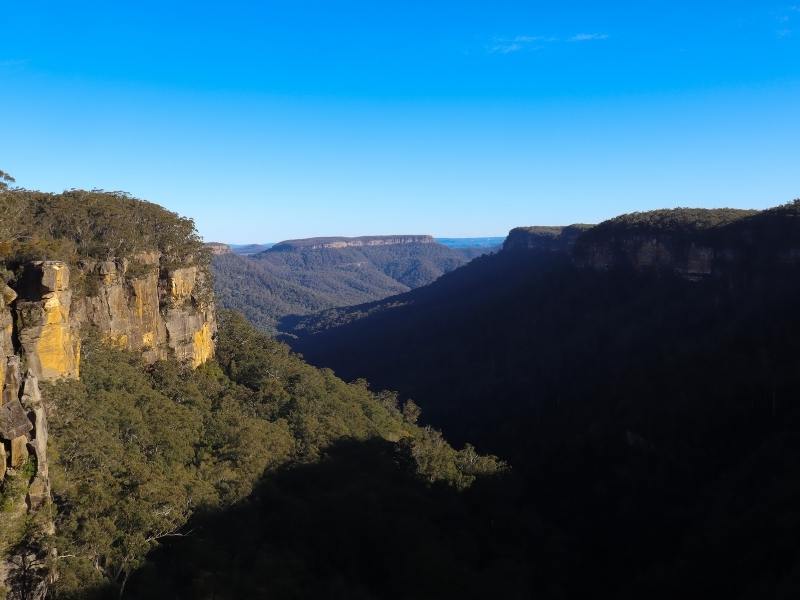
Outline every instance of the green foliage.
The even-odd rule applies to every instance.
[[[15,179],[9,174],[1,170],[0,171],[0,191],[8,189],[8,183],[14,183]]]
[[[440,432],[430,427],[425,427],[416,437],[403,440],[407,445],[414,460],[418,473],[432,483],[443,480],[447,481],[459,489],[466,489],[475,481],[476,477],[501,473],[506,468],[493,456],[480,456],[470,444],[466,444],[463,450],[457,451],[447,443]]]
[[[759,211],[726,208],[714,209],[674,208],[624,214],[601,223],[587,232],[586,239],[594,239],[609,235],[616,232],[629,231],[675,234],[682,233],[691,233],[725,226],[747,217],[755,215]]]
[[[124,586],[131,572],[144,564],[147,554],[163,540],[185,534],[190,517],[234,504],[247,497],[265,472],[318,461],[332,444],[345,440],[385,439],[412,448],[414,471],[430,483],[442,481],[462,490],[478,475],[499,473],[505,466],[490,456],[480,464],[465,458],[471,449],[456,453],[435,431],[418,429],[398,411],[395,393],[372,393],[363,381],[347,384],[327,370],[310,367],[284,345],[252,328],[239,314],[224,312],[221,317],[217,360],[193,372],[170,360],[146,366],[138,355],[104,346],[91,336],[84,342],[81,381],[63,381],[46,387],[45,395],[53,410],[51,422],[53,496],[58,509],[56,546],[61,554],[56,592],[63,597],[79,597],[90,585]]]
[[[0,598],[6,592],[9,598],[15,598],[25,599],[42,597],[47,588],[47,580],[54,569],[52,547],[50,536],[46,533],[47,523],[47,515],[42,511],[36,514],[23,516],[21,520],[22,530],[19,538],[8,551],[5,558],[6,575],[5,582],[8,590],[0,589]]]
[[[179,216],[155,204],[133,198],[122,192],[71,190],[58,195],[21,189],[3,191],[3,210],[0,216],[0,260],[10,264],[36,259],[54,259],[75,262],[78,258],[87,257],[100,259],[129,258],[142,251],[159,251],[170,261],[180,262],[190,256],[204,256],[203,246],[194,229],[193,221]]]
[[[201,516],[193,522],[194,535],[167,540],[130,582],[128,597],[136,599],[243,598],[325,598],[330,600],[436,598],[529,598],[528,580],[537,578],[522,552],[511,554],[508,548],[521,549],[520,539],[547,540],[547,532],[535,521],[518,519],[508,497],[496,493],[497,481],[489,479],[462,492],[441,483],[425,483],[410,467],[406,448],[380,439],[363,441],[343,440],[328,448],[319,461],[277,470],[266,475],[249,498],[227,510]],[[552,564],[538,563],[538,569],[550,569]]]
[[[11,512],[19,503],[24,501],[24,496],[29,482],[35,472],[35,463],[33,458],[30,456],[22,466],[12,471],[8,471],[5,478],[0,484],[0,512]]]
[[[421,415],[421,410],[415,402],[409,398],[403,405],[402,412],[404,417],[406,421],[413,424],[417,423]]]
[[[604,227],[615,226],[632,227],[667,231],[688,230],[700,230],[723,226],[738,220],[758,213],[758,211],[726,208],[715,209],[675,208],[631,213],[622,215],[609,220],[604,223]]]

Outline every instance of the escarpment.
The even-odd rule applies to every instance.
[[[75,378],[79,377],[81,335],[87,328],[94,330],[106,341],[114,346],[141,352],[148,362],[173,356],[195,368],[213,357],[216,326],[214,308],[205,270],[196,264],[174,267],[163,266],[159,252],[147,252],[135,256],[133,260],[124,259],[103,261],[83,259],[74,270],[62,261],[37,261],[23,266],[17,298],[8,308],[13,315],[11,337],[17,339],[21,356],[29,370],[41,380],[48,381],[62,377]]]
[[[366,236],[350,238],[346,237],[324,237],[293,240],[286,240],[275,245],[270,249],[275,252],[284,251],[290,251],[302,249],[335,249],[414,244],[436,244],[434,238],[429,235],[393,235],[389,236]]]
[[[511,230],[503,246],[503,252],[561,253],[568,257],[575,266],[597,270],[630,269],[637,271],[670,271],[690,280],[740,273],[749,267],[770,268],[789,265],[800,265],[800,200],[763,211],[729,209],[668,209],[622,215],[593,226],[588,225],[519,227]]]
[[[593,226],[580,224],[565,226],[542,226],[520,227],[511,230],[503,245],[503,251],[531,250],[549,252],[567,252],[571,250],[579,236]]]
[[[149,252],[135,256],[136,270],[128,259],[112,261],[83,260],[74,271],[63,261],[35,261],[22,266],[16,291],[4,283],[0,307],[0,444],[3,448],[0,463],[0,481],[8,468],[20,468],[32,453],[35,457],[37,469],[29,491],[31,508],[39,507],[49,495],[46,455],[46,418],[37,382],[79,377],[81,337],[88,329],[94,330],[107,342],[115,346],[140,352],[148,362],[173,357],[195,368],[213,357],[216,331],[215,311],[204,268],[196,264],[170,268],[163,264],[159,252]]]
[[[751,267],[766,269],[800,264],[800,200],[763,211],[725,209],[673,209],[623,215],[600,224],[584,233],[576,240],[573,251],[573,260],[576,265],[601,270],[628,268],[639,271],[657,269],[672,271],[688,279],[696,280],[712,276],[741,273]]]
[[[213,356],[216,325],[213,301],[206,271],[196,264],[174,267],[165,266],[158,252],[145,252],[134,256],[133,260],[98,261],[84,260],[80,266],[81,273],[89,290],[75,302],[73,322],[76,327],[94,327],[104,339],[115,346],[142,352],[145,359],[150,362],[172,356],[196,368]]]
[[[27,549],[20,555],[14,546],[29,522],[36,522],[39,531],[49,536],[55,530],[51,510],[41,510],[51,503],[48,445],[48,411],[59,411],[40,392],[39,383],[81,378],[81,344],[89,336],[108,345],[140,353],[146,363],[172,358],[195,369],[214,356],[217,325],[206,250],[195,231],[193,222],[153,204],[118,193],[72,191],[61,194],[47,194],[25,190],[0,190],[0,204],[4,211],[0,217],[0,486],[5,512],[0,523],[0,594],[12,583],[15,565],[30,559]],[[38,589],[24,597],[39,598],[45,595],[47,583],[41,579]]]

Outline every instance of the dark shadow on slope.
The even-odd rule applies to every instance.
[[[555,541],[538,519],[515,514],[514,484],[507,480],[484,480],[463,493],[443,484],[428,485],[417,477],[404,445],[373,440],[366,442],[339,442],[317,463],[291,467],[266,476],[249,499],[223,512],[196,517],[188,526],[189,536],[168,539],[130,580],[125,598],[266,598],[365,599],[476,598],[529,598],[545,578],[557,587],[560,570]],[[534,557],[534,547],[543,554]]]
[[[793,466],[800,457],[800,329],[799,204],[742,218],[722,228],[702,232],[697,239],[716,248],[720,268],[692,280],[669,268],[642,269],[630,264],[604,270],[576,267],[570,257],[519,252],[481,258],[424,288],[377,303],[333,311],[299,322],[305,330],[293,345],[315,364],[331,367],[344,378],[367,377],[374,385],[398,389],[422,405],[423,415],[458,443],[468,440],[511,461],[525,484],[525,503],[564,536],[568,597],[661,598],[688,597],[791,598],[800,588],[800,481]],[[609,237],[621,256],[630,251],[624,236]]]
[[[289,342],[311,363],[332,368],[343,379],[367,378],[373,386],[398,390],[422,406],[424,418],[457,444],[471,441],[481,450],[498,454],[519,466],[538,454],[540,446],[570,435],[612,427],[623,437],[627,430],[687,461],[718,458],[708,453],[734,451],[745,440],[757,440],[800,391],[796,356],[800,356],[800,321],[796,309],[800,294],[800,270],[788,265],[741,270],[730,277],[716,277],[694,283],[670,272],[595,271],[576,268],[565,258],[500,255],[479,259],[429,286],[375,305],[358,306],[328,317],[330,327]]]
[[[187,527],[188,536],[167,539],[130,580],[124,598],[424,599],[429,598],[620,598],[681,598],[790,599],[800,590],[800,521],[796,518],[800,495],[795,465],[800,461],[800,436],[786,431],[776,433],[738,465],[682,497],[669,487],[678,481],[648,452],[618,443],[565,446],[562,464],[552,464],[541,482],[554,489],[524,488],[514,476],[484,480],[465,492],[419,481],[403,447],[380,440],[336,443],[318,463],[287,468],[266,476],[247,500],[227,510],[195,517]],[[556,491],[564,506],[542,518],[540,496]],[[87,598],[115,597],[118,590],[105,589]]]

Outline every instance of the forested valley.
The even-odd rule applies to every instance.
[[[0,420],[3,465],[0,489],[0,570],[8,598],[469,598],[680,597],[792,598],[800,587],[799,487],[794,466],[800,456],[798,277],[798,201],[764,211],[678,209],[626,215],[594,226],[529,227],[512,230],[501,252],[482,256],[416,289],[372,303],[341,307],[293,319],[282,342],[236,312],[215,307],[209,257],[190,220],[124,194],[74,191],[58,195],[3,188],[1,202],[3,390]]]

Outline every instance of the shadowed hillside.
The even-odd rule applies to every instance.
[[[798,588],[797,566],[800,554],[793,517],[800,491],[789,464],[800,446],[800,317],[800,201],[766,211],[664,211],[626,216],[588,229],[566,244],[567,229],[518,231],[500,254],[481,258],[427,286],[377,303],[334,310],[300,321],[294,346],[315,364],[329,366],[346,379],[362,375],[415,399],[428,419],[455,440],[467,439],[510,460],[526,482],[536,509],[592,559],[580,570],[612,597],[710,596],[736,598],[790,597]]]

